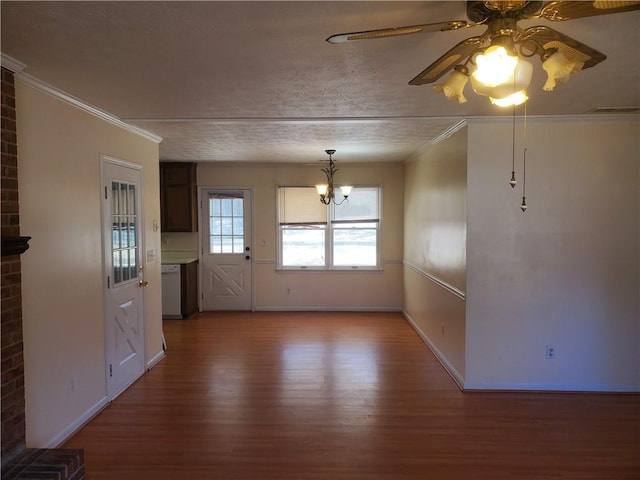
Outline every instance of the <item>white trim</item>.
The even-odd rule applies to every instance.
[[[147,371],[151,369],[157,364],[166,356],[164,351],[163,350],[159,352],[156,355],[148,361],[146,367]]]
[[[432,352],[439,362],[461,390],[464,390],[464,378],[448,360],[444,354],[440,351],[424,332],[419,327],[409,314],[404,310],[402,310],[402,314],[408,322]]]
[[[461,129],[467,126],[467,119],[463,119],[453,125],[431,140],[429,143],[432,145],[436,144],[448,138],[455,133]]]
[[[402,306],[371,307],[338,307],[316,306],[309,306],[305,305],[303,306],[257,306],[253,311],[271,311],[304,312],[402,312]]]
[[[26,68],[26,64],[23,63],[3,53],[0,53],[1,59],[1,66],[15,73],[22,72]]]
[[[425,278],[431,281],[437,285],[455,295],[461,299],[466,301],[466,293],[446,282],[433,275],[428,273],[416,266],[407,261],[403,261],[403,265]]]
[[[109,399],[105,396],[94,405],[81,415],[69,425],[59,434],[46,443],[42,448],[57,448],[82,428],[96,416],[100,412],[110,404]]]
[[[552,120],[555,121],[578,122],[592,121],[596,122],[601,121],[621,120],[624,121],[637,121],[639,114],[627,113],[626,114],[620,113],[613,114],[599,113],[584,113],[586,114],[563,115],[526,115],[527,122],[546,121]],[[498,116],[491,116],[469,117],[465,119],[468,124],[497,123],[507,121],[511,122],[513,119],[513,115],[502,115]],[[516,119],[523,119],[525,115],[516,115]]]
[[[623,385],[601,384],[549,384],[527,383],[478,383],[466,382],[463,389],[466,391],[532,391],[558,392],[596,392],[619,393],[640,393],[640,385]]]
[[[254,124],[258,123],[269,124],[311,124],[342,123],[346,124],[355,123],[382,123],[405,121],[452,121],[451,117],[441,116],[442,117],[420,116],[371,116],[369,117],[213,117],[191,118],[125,118],[124,121],[139,123],[174,123],[223,125],[244,124]]]
[[[94,106],[88,104],[79,99],[60,90],[30,75],[23,72],[17,72],[15,75],[16,80],[40,92],[51,96],[61,101],[73,106],[106,122],[151,141],[158,143],[162,142],[163,138],[137,127],[126,123],[115,116]]]

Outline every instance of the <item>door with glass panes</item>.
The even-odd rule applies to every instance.
[[[144,277],[142,230],[141,226],[142,200],[141,192],[142,174],[141,167],[104,156],[102,160],[103,198],[102,206],[105,274],[105,331],[107,394],[110,399],[114,398],[144,373],[145,363],[145,324],[143,291],[147,283]]]
[[[202,229],[203,234],[202,245],[202,311],[218,310],[252,310],[252,304],[251,197],[251,189],[226,190],[222,189],[202,191]]]

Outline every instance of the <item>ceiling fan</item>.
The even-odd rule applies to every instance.
[[[412,79],[408,84],[417,85],[432,83],[453,69],[451,77],[443,84],[433,86],[436,90],[461,103],[465,101],[462,89],[470,77],[475,92],[490,97],[493,103],[504,106],[526,102],[526,88],[531,78],[532,68],[526,58],[539,55],[549,76],[544,90],[552,90],[556,84],[565,83],[571,73],[594,66],[606,59],[604,54],[548,26],[535,26],[523,29],[517,25],[520,20],[543,18],[552,21],[564,21],[578,18],[631,11],[640,9],[640,1],[474,1],[468,0],[466,6],[468,20],[458,20],[331,35],[325,41],[335,44],[356,40],[382,38],[418,33],[455,30],[480,26],[487,26],[484,33],[461,41]],[[509,71],[500,73],[497,78],[485,81],[488,70],[489,76],[498,72],[500,57],[511,57]],[[514,97],[521,92],[519,99]]]

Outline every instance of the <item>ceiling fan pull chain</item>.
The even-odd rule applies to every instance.
[[[526,199],[526,167],[527,145],[527,109],[525,101],[524,110],[524,141],[523,164],[523,190],[521,208],[522,211],[525,212],[527,208]]]
[[[511,179],[508,181],[512,188],[516,187],[517,182],[515,176],[515,119],[516,105],[513,105],[512,122],[512,166]]]

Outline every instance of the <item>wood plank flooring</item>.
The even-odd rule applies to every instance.
[[[164,321],[168,348],[166,357],[63,446],[69,448],[85,448],[87,480],[240,479],[399,479],[460,480],[492,479],[636,480],[640,478],[640,395],[613,395],[537,393],[462,393],[404,318],[399,313],[268,313],[206,313],[186,321]]]

